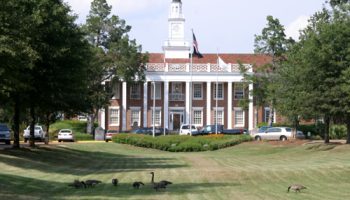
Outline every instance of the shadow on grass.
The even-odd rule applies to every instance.
[[[194,194],[200,194],[211,193],[213,188],[220,187],[236,187],[241,185],[237,183],[174,183],[166,188],[158,191],[155,191],[152,187],[151,183],[145,183],[145,185],[139,189],[135,189],[132,187],[132,183],[119,183],[117,187],[114,186],[110,183],[102,183],[92,188],[84,188],[76,189],[67,185],[74,181],[68,183],[62,182],[46,181],[12,175],[8,175],[0,174],[0,196],[3,198],[10,197],[14,199],[76,199],[76,197],[87,199],[90,197],[101,199],[115,197],[116,199],[132,197],[133,196],[145,196],[160,195],[164,194],[169,195],[185,195],[189,193]]]
[[[148,169],[167,168],[175,168],[184,167],[187,165],[176,164],[176,159],[163,157],[152,157],[130,156],[105,152],[95,152],[72,149],[56,146],[49,147],[44,147],[32,149],[25,148],[17,149],[11,149],[0,151],[0,162],[15,167],[40,171],[50,173],[57,173],[77,175],[97,174],[119,172],[136,171]]]

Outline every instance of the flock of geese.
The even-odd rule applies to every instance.
[[[74,182],[70,184],[67,185],[78,189],[81,188],[85,188],[94,187],[94,186],[99,184],[103,182],[100,181],[91,179],[93,180],[78,181],[80,180],[74,180]],[[157,191],[160,189],[167,189],[165,188],[169,185],[173,183],[171,182],[166,180],[162,180],[158,182],[154,182],[154,172],[150,172],[151,176],[152,174],[151,183],[151,187]],[[144,183],[140,181],[136,181],[137,182],[133,182],[132,186],[136,189],[139,189],[140,187],[145,185]],[[113,178],[112,180],[112,184],[115,186],[118,186],[118,182],[119,182],[117,178]]]
[[[77,188],[84,188],[93,187],[98,184],[102,183],[101,181],[97,180],[88,180],[84,181],[74,180],[75,181],[67,186],[69,186]],[[166,180],[162,180],[158,182],[155,182],[154,179],[154,172],[150,172],[151,176],[152,174],[151,183],[151,187],[157,191],[160,189],[166,189],[167,186],[173,183],[171,182]],[[294,190],[295,192],[299,192],[304,189],[308,189],[304,186],[299,184],[293,184],[288,187],[287,192],[291,191],[289,190]],[[144,183],[140,181],[135,181],[137,182],[133,182],[132,186],[136,189],[139,189],[140,187],[145,185]],[[112,179],[112,183],[114,186],[118,186],[118,182],[119,182],[117,178],[113,178],[115,179]]]

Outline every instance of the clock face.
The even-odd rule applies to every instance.
[[[173,24],[172,28],[174,32],[179,32],[180,28],[178,24]]]

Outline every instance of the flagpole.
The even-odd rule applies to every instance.
[[[193,53],[190,48],[190,69],[191,67],[190,72],[190,100],[189,104],[190,102],[189,108],[190,106],[189,117],[190,117],[189,122],[189,127],[191,137],[192,135],[192,94],[193,96],[192,91],[192,76],[193,70],[192,72],[193,66]],[[193,28],[192,30],[192,35],[193,33]],[[193,40],[192,43],[193,45]],[[192,44],[191,46],[193,46]]]
[[[217,50],[217,66],[218,64],[216,75],[216,112],[215,110],[216,119],[215,123],[216,127],[216,134],[218,134],[218,71],[220,66],[219,65],[219,53],[218,53],[219,51]]]

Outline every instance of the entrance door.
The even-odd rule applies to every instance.
[[[174,114],[173,117],[173,130],[179,130],[180,128],[181,119],[181,115],[179,114]]]

